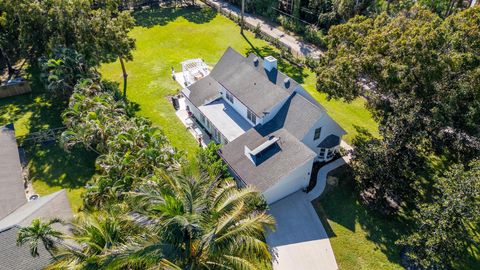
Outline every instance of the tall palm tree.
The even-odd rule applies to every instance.
[[[264,237],[267,228],[273,229],[274,223],[273,218],[260,209],[256,209],[250,202],[258,200],[259,194],[251,188],[238,189],[233,181],[223,180],[213,180],[209,177],[188,175],[184,173],[178,173],[172,176],[162,172],[155,179],[149,181],[137,192],[130,194],[129,199],[134,210],[143,216],[142,223],[151,231],[142,240],[120,249],[112,250],[105,258],[104,262],[106,266],[114,269],[129,268],[147,268],[160,265],[168,269],[255,269],[271,267],[271,256]]]
[[[75,268],[98,269],[99,257],[104,252],[117,246],[125,244],[138,235],[142,230],[134,221],[116,208],[110,208],[110,212],[99,212],[80,215],[74,222],[72,231],[73,235],[71,238],[77,245],[63,245],[63,249],[58,253],[56,266],[60,268]]]
[[[57,245],[63,237],[62,233],[52,228],[52,225],[58,223],[62,223],[62,220],[55,218],[43,223],[40,219],[34,219],[30,226],[21,228],[18,233],[17,238],[17,245],[21,246],[28,243],[31,255],[35,257],[39,256],[38,249],[38,245],[41,243],[52,258],[56,258],[54,253],[57,249]]]

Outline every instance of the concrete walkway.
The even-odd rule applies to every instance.
[[[317,181],[315,187],[307,194],[310,201],[317,199],[323,192],[325,188],[326,184],[327,176],[329,172],[350,162],[351,158],[351,154],[348,155],[329,163],[319,169],[317,176]],[[354,149],[349,145],[343,141],[341,143],[341,147],[350,152]]]
[[[320,169],[317,176],[317,183],[314,189],[307,194],[302,191],[298,191],[275,203],[270,205],[269,213],[276,219],[276,231],[271,233],[267,237],[267,242],[273,252],[275,259],[272,267],[276,270],[287,270],[291,269],[312,270],[337,270],[338,266],[327,234],[311,202],[322,194],[325,188],[328,173],[333,170],[348,163],[352,159],[350,154],[325,165]],[[348,151],[354,150],[351,146],[342,141],[340,145]]]
[[[269,36],[274,39],[278,39],[279,42],[283,44],[283,46],[289,48],[292,54],[302,57],[309,56],[314,58],[318,58],[324,53],[312,44],[301,41],[299,38],[284,32],[280,29],[272,24],[254,15],[245,12],[245,23],[249,25],[252,29],[258,26],[256,25],[260,25],[260,31],[264,34]],[[221,0],[203,0],[204,2],[222,12],[223,13],[232,14],[237,17],[240,17],[241,9],[236,6]]]

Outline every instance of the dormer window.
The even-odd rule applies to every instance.
[[[251,110],[247,109],[247,117],[255,126],[256,124],[256,116]]]
[[[231,94],[227,91],[226,92],[226,98],[232,105],[234,102],[233,95]]]
[[[319,139],[321,134],[321,128],[322,127],[318,128],[315,130],[314,139],[315,140]]]

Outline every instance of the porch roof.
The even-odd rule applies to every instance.
[[[224,100],[225,99],[220,98],[210,103],[199,107],[198,108],[223,136],[230,142],[238,137],[243,134],[253,126],[238,113]]]

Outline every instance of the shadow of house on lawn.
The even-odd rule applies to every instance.
[[[157,25],[164,26],[180,17],[184,17],[187,21],[199,24],[207,23],[214,19],[217,15],[217,11],[208,7],[188,6],[190,7],[174,8],[153,8],[145,10],[134,12],[133,15],[135,19],[138,26],[147,27],[152,27]]]
[[[389,217],[381,216],[365,207],[358,199],[354,183],[353,172],[349,166],[345,165],[333,171],[328,175],[337,177],[339,181],[337,186],[328,186],[320,198],[314,201],[313,203],[321,219],[323,224],[327,224],[327,219],[336,223],[355,233],[357,223],[365,233],[368,240],[373,242],[387,257],[389,261],[400,264],[401,247],[395,244],[396,241],[408,233],[409,221],[405,218],[401,216],[395,216]],[[329,226],[325,226],[329,237],[342,237],[335,234],[334,230]]]
[[[301,84],[304,82],[307,75],[305,72],[304,67],[297,65],[299,63],[291,63],[284,58],[279,51],[270,46],[256,47],[253,45],[245,35],[242,35],[247,42],[251,46],[245,52],[247,56],[251,53],[253,53],[263,58],[267,56],[272,56],[277,59],[277,63],[279,70],[286,74],[297,82]]]

